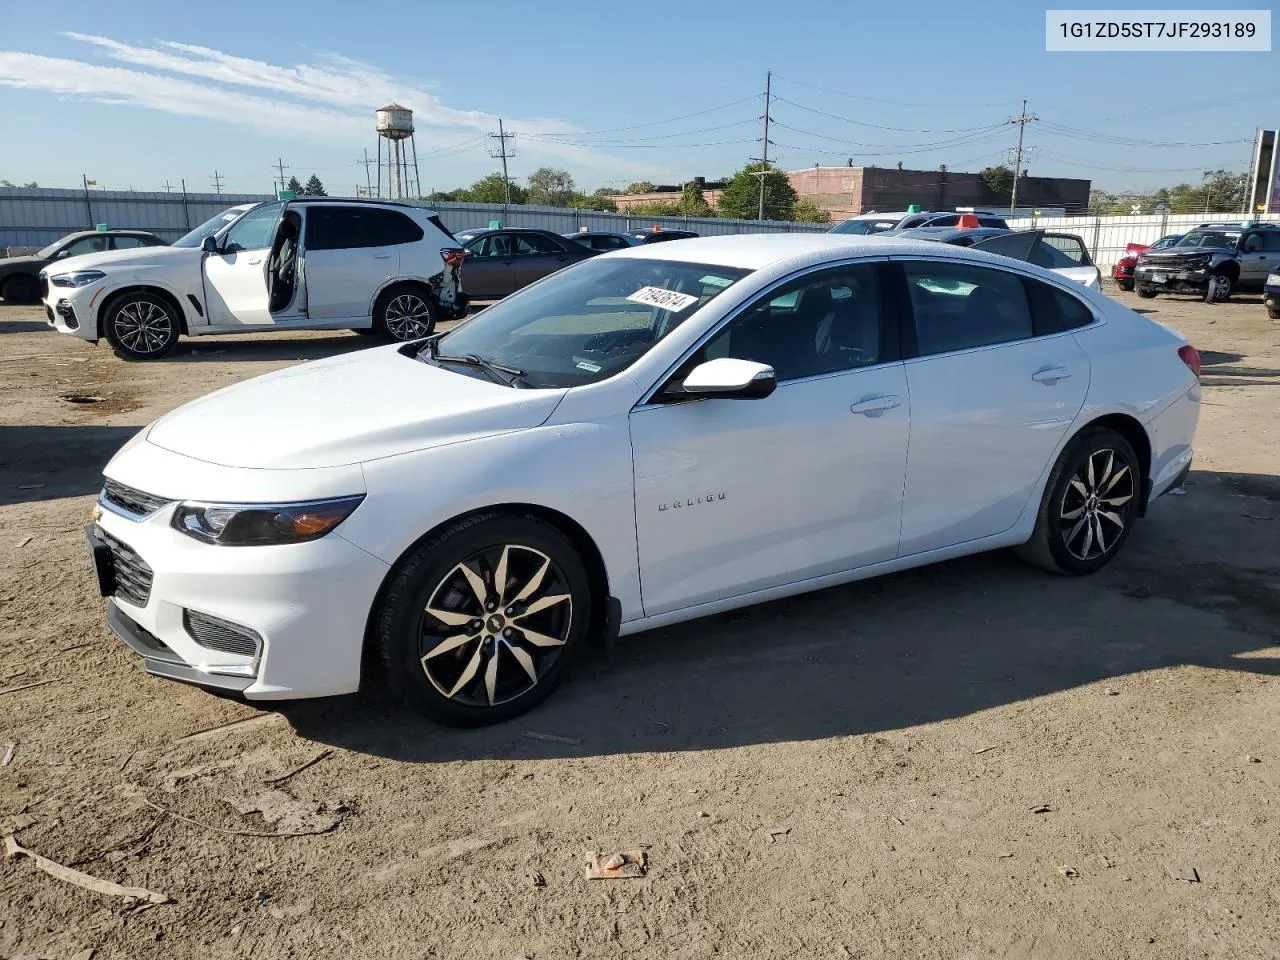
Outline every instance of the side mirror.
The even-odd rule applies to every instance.
[[[203,238],[201,248],[204,253],[219,253],[218,242],[214,236],[210,235]]]
[[[775,372],[771,366],[753,361],[730,358],[718,358],[699,364],[684,379],[682,388],[676,395],[704,398],[760,399],[770,396],[777,386]]]

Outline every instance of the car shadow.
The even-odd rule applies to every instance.
[[[44,331],[54,332],[46,322],[38,320],[0,320],[0,334],[34,333]]]
[[[141,428],[134,426],[52,425],[42,426],[0,425],[0,506],[94,494],[101,488],[102,469],[119,448]],[[68,450],[75,450],[74,458],[68,456]]]
[[[1200,355],[1202,369],[1201,380],[1202,385],[1215,387],[1256,386],[1272,385],[1276,378],[1280,378],[1280,369],[1245,366],[1234,366],[1243,356],[1236,353],[1223,353],[1212,351],[1203,351]]]
[[[172,352],[157,363],[188,363],[254,361],[311,360],[337,355],[384,344],[380,339],[351,332],[336,332],[331,335],[314,336],[285,339],[265,339],[260,335],[253,334],[187,339],[180,340]]]
[[[1192,474],[1190,495],[1159,500],[1118,561],[1091,578],[1058,577],[1027,567],[1006,552],[981,555],[787,599],[621,639],[611,656],[596,651],[577,665],[570,681],[533,712],[508,723],[473,731],[446,730],[372,695],[282,706],[299,734],[333,746],[408,762],[435,763],[477,758],[521,759],[718,749],[883,732],[964,716],[1096,682],[1183,664],[1280,677],[1280,658],[1257,654],[1280,640],[1280,569],[1248,567],[1247,558],[1275,558],[1268,528],[1235,508],[1244,485],[1258,498],[1257,516],[1269,519],[1277,478]],[[1246,558],[1236,567],[1204,551],[1179,515],[1192,512],[1215,531],[1222,554]],[[550,743],[525,737],[526,731],[573,739],[573,743]]]

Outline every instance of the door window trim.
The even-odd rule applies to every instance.
[[[725,327],[783,286],[812,275],[851,266],[869,265],[878,271],[877,282],[880,296],[881,318],[880,341],[886,358],[865,365],[793,379],[778,384],[778,389],[795,384],[849,374],[902,362],[904,358],[903,327],[901,304],[886,294],[889,271],[885,268],[891,261],[888,256],[854,257],[804,267],[774,281],[763,287],[720,319],[688,348],[644,391],[631,410],[666,408],[672,404],[653,401],[654,397],[689,358],[699,351]]]
[[[938,353],[920,354],[916,338],[915,316],[907,285],[904,263],[921,261],[957,263],[962,261],[930,254],[908,255],[899,254],[887,258],[892,266],[898,267],[885,272],[894,278],[892,285],[893,295],[900,299],[895,311],[898,318],[902,361],[908,364],[941,357],[949,357],[1066,336],[1105,325],[1107,319],[1094,306],[1071,290],[1055,276],[1055,281],[1000,264],[974,263],[981,268],[995,270],[1014,276],[1020,280],[1031,280],[1045,284],[1075,299],[1089,311],[1093,320],[1082,326],[1028,337],[1015,340],[986,344]],[[1029,294],[1028,309],[1033,310]],[[1033,332],[1035,319],[1032,311]]]

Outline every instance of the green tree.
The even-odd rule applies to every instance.
[[[655,188],[654,183],[647,181],[638,181],[630,184],[624,192],[627,194],[639,194],[653,192]]]
[[[458,190],[452,191],[434,191],[430,194],[420,199],[430,202],[456,202],[460,199],[458,195],[464,191]]]
[[[303,193],[308,196],[326,197],[327,193],[322,183],[316,175],[312,174],[303,189]]]
[[[547,167],[542,167],[530,174],[527,180],[529,186],[528,203],[533,204],[564,207],[568,205],[576,193],[576,185],[572,176],[566,170]]]
[[[708,217],[712,215],[712,210],[705,198],[699,182],[692,180],[684,185],[681,196],[676,205],[678,213],[692,217]]]
[[[500,173],[492,173],[478,180],[469,187],[455,191],[460,200],[479,203],[506,203],[506,190],[503,177]],[[510,202],[514,204],[526,203],[528,190],[511,180],[510,187]]]
[[[305,190],[303,186],[296,176],[291,176],[288,181],[285,190],[292,191],[297,196],[305,195]]]
[[[591,195],[575,194],[568,204],[572,208],[612,212],[616,211],[617,207],[613,200],[607,195],[602,195],[598,191]]]
[[[1014,171],[1002,164],[981,170],[979,175],[990,192],[998,198],[1003,198],[1011,195],[1015,177]]]
[[[1095,188],[1090,190],[1088,210],[1090,214],[1099,216],[1110,214],[1117,203],[1117,198],[1115,194]]]
[[[766,165],[756,162],[749,164],[734,174],[722,194],[717,206],[717,215],[724,217],[742,219],[756,219],[759,215],[760,197],[762,188],[764,192],[764,218],[768,220],[790,220],[797,196],[786,175],[771,164]]]
[[[680,212],[676,203],[670,202],[646,202],[631,205],[627,208],[627,212],[643,217],[672,216],[679,216]]]
[[[797,222],[828,223],[832,220],[830,212],[820,207],[809,198],[799,198],[794,205],[792,212],[792,219]]]

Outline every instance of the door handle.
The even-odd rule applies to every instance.
[[[1048,384],[1054,384],[1071,376],[1071,372],[1065,368],[1061,367],[1049,367],[1039,370],[1033,374],[1032,379],[1037,382]]]
[[[248,265],[256,265],[262,263],[262,257],[250,259],[247,262]]]
[[[383,254],[377,254],[373,255],[373,259],[389,259],[391,255],[388,253]]]
[[[901,402],[900,398],[896,396],[880,396],[868,398],[853,404],[850,409],[852,413],[864,415],[876,415],[899,406]]]

